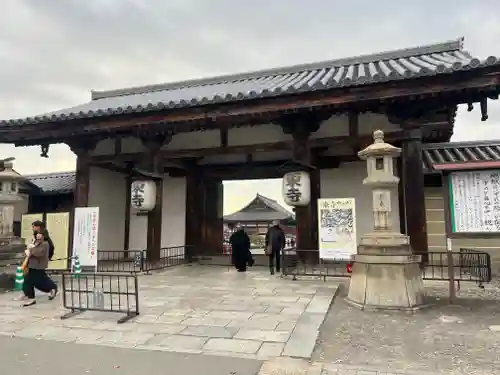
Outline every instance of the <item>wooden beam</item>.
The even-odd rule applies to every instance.
[[[169,112],[142,115],[118,116],[103,120],[89,119],[82,119],[71,122],[64,122],[65,126],[61,126],[61,122],[42,124],[5,126],[0,129],[0,134],[7,138],[7,134],[12,143],[17,133],[21,136],[17,139],[22,140],[22,135],[55,131],[61,138],[75,135],[79,133],[98,132],[108,132],[130,128],[139,129],[146,124],[151,129],[153,125],[158,125],[162,128],[173,128],[176,123],[195,122],[201,124],[206,124],[206,119],[210,118],[219,123],[223,121],[234,124],[235,118],[242,118],[246,116],[261,116],[265,114],[276,114],[303,109],[309,110],[322,107],[348,108],[350,106],[364,104],[367,110],[379,107],[381,103],[434,99],[438,97],[445,98],[449,104],[457,104],[471,102],[472,93],[464,94],[465,90],[485,90],[472,100],[479,101],[486,96],[491,96],[498,92],[500,83],[500,73],[497,66],[455,74],[426,77],[422,77],[418,79],[345,88],[335,88],[298,95],[294,97],[284,96],[244,101],[236,104],[232,103],[176,110],[172,108]],[[374,105],[366,107],[371,101]]]
[[[217,147],[211,148],[172,150],[162,150],[158,152],[162,157],[172,163],[175,159],[194,158],[199,158],[224,154],[240,154],[245,155],[258,152],[285,151],[292,151],[294,146],[294,140],[286,141],[236,146],[229,146],[225,148]],[[313,139],[309,140],[311,149],[329,147],[341,143],[355,144],[360,141],[372,142],[372,135],[365,135],[355,139],[351,139],[350,136],[341,136]],[[119,158],[109,155],[100,155],[92,156],[91,160],[95,162],[103,161],[118,160],[123,161],[136,159],[144,153],[131,153],[123,154]],[[385,133],[385,139],[391,141],[400,140],[403,136],[403,131],[395,131]]]

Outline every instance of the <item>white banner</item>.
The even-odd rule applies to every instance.
[[[318,228],[319,254],[321,259],[334,260],[351,260],[357,252],[356,219],[355,210],[355,198],[335,198],[327,199],[318,199]]]
[[[75,207],[74,220],[73,249],[72,254],[79,256],[80,266],[86,266],[97,267],[98,232],[99,222],[99,207]]]

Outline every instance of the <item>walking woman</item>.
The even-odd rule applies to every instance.
[[[35,240],[33,244],[29,246],[25,251],[27,262],[25,269],[26,272],[23,286],[23,290],[26,300],[23,306],[26,307],[34,305],[36,303],[35,294],[35,288],[41,291],[49,294],[49,300],[53,300],[57,293],[57,286],[51,278],[47,275],[46,271],[49,261],[49,244],[45,239],[42,233],[35,232]]]

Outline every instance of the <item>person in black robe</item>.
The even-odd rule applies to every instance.
[[[236,231],[232,234],[229,241],[231,245],[232,249],[232,260],[233,264],[238,271],[239,272],[245,272],[247,269],[247,265],[251,265],[253,263],[251,254],[250,249],[250,239],[249,237],[241,225],[237,225]]]

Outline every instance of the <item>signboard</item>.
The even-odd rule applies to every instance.
[[[319,254],[321,259],[336,260],[351,260],[357,252],[356,220],[355,211],[355,198],[333,198],[331,199],[318,199],[318,230]]]
[[[43,221],[43,214],[23,214],[21,217],[21,237],[26,245],[32,242],[33,238],[33,234],[32,223],[36,221]]]
[[[451,173],[449,181],[449,194],[451,226],[453,232],[467,232],[471,233],[490,232],[500,232],[500,170],[495,170],[473,171],[455,172]]]
[[[46,225],[54,245],[54,254],[51,262],[49,262],[49,269],[54,270],[58,270],[67,269],[67,264],[69,241],[69,229],[70,215],[66,211],[65,213],[50,213],[46,214]]]
[[[99,207],[76,207],[74,215],[73,251],[72,254],[79,257],[80,265],[83,266],[88,266],[97,267],[98,254],[97,256],[98,240],[99,212]]]

